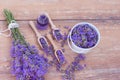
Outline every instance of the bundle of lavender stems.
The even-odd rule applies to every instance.
[[[16,78],[16,80],[45,80],[44,76],[47,72],[49,67],[49,64],[47,58],[46,58],[42,55],[40,55],[36,47],[35,46],[31,46],[25,39],[23,35],[22,36],[18,28],[16,27],[17,28],[12,28],[10,29],[12,33],[12,41],[13,39],[11,50],[12,63],[11,67],[12,73]],[[9,25],[10,24],[11,24],[12,21],[16,22],[12,13],[11,12],[11,11],[5,9],[4,12],[4,14]]]

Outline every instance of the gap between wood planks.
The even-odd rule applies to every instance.
[[[107,21],[112,20],[118,20],[119,22],[120,19],[51,19],[54,21],[82,21],[80,20],[86,21],[84,20],[89,21],[98,21],[109,20]],[[38,19],[22,19],[24,20],[20,19],[16,19],[16,21],[36,21]],[[0,20],[1,21],[7,21],[5,20]]]

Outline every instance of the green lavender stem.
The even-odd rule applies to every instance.
[[[20,40],[22,44],[23,43],[27,43],[26,42],[24,38],[21,34],[18,28],[13,28],[12,30],[11,28],[12,36],[14,39],[15,40]],[[8,23],[9,25],[13,19],[14,20],[15,20],[13,14],[12,15],[11,11],[4,9],[4,14]]]

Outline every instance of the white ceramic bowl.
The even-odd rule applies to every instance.
[[[86,53],[92,49],[97,46],[100,41],[100,33],[98,29],[92,24],[87,22],[83,22],[79,23],[73,26],[73,27],[70,32],[69,31],[68,38],[67,39],[69,47],[73,50],[71,51],[73,51],[77,53],[85,54]],[[87,24],[97,32],[98,36],[98,40],[96,44],[92,47],[88,48],[82,48],[75,45],[71,37],[71,36],[73,29],[79,25],[84,25],[82,24]]]

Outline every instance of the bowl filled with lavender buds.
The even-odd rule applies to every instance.
[[[69,46],[72,50],[73,51],[77,53],[83,53],[83,54],[88,52],[90,50],[97,46],[100,40],[100,32],[99,31],[93,24],[85,22],[80,22],[82,23],[79,23],[73,26],[73,27],[69,33],[68,38],[68,44]]]

